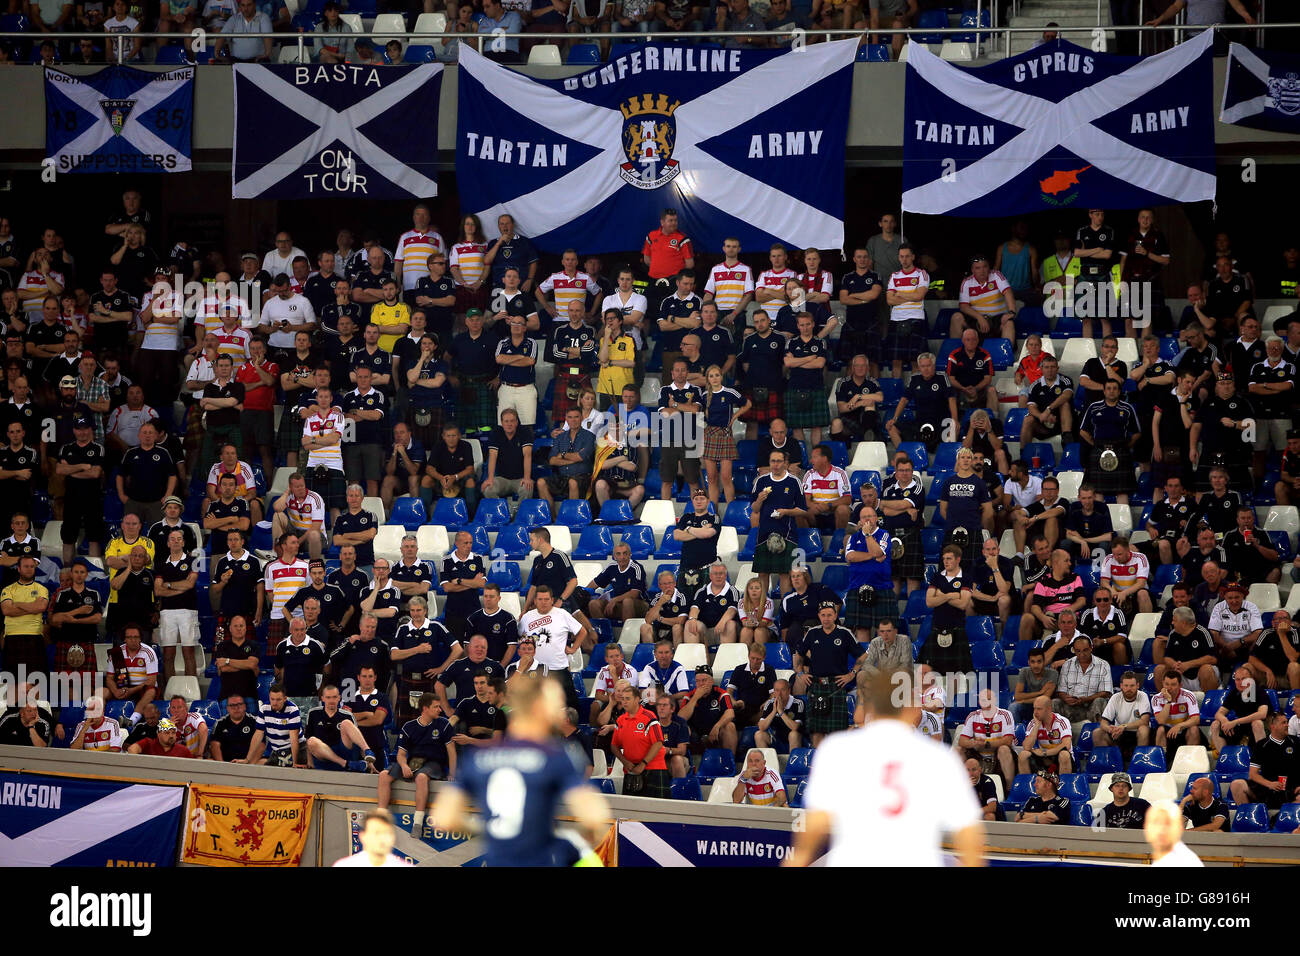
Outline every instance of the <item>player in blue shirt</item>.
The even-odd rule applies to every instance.
[[[565,704],[565,696],[557,682],[550,678],[517,683],[510,691],[511,708],[507,737],[501,744],[475,749],[465,754],[456,779],[443,788],[431,814],[434,829],[461,830],[478,821],[466,812],[471,802],[482,809],[482,831],[487,843],[485,861],[488,866],[554,866],[573,862],[576,853],[571,841],[555,832],[553,820],[563,803],[589,838],[605,830],[610,812],[602,793],[587,784],[583,774],[555,738]],[[588,862],[589,850],[580,862]]]

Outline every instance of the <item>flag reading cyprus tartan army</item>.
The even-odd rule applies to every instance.
[[[213,788],[191,785],[186,818],[186,829],[182,862],[213,866],[236,866],[295,867],[300,865],[310,823],[313,800],[312,795],[233,788]]]

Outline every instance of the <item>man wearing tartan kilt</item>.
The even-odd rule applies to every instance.
[[[924,510],[926,506],[926,494],[923,483],[915,476],[913,462],[904,451],[895,454],[893,475],[885,480],[879,496],[878,512],[883,516],[882,523],[892,536],[900,539],[902,546],[902,557],[891,556],[891,570],[897,581],[905,580],[908,592],[920,588],[925,571],[923,547],[919,533],[924,524]],[[865,490],[869,483],[864,483],[859,490]]]
[[[973,471],[974,453],[968,448],[962,448],[956,456],[956,471],[942,482],[937,497],[939,511],[947,527],[944,544],[958,546],[962,553],[961,563],[963,571],[969,576],[972,572],[975,564],[980,558],[985,526],[991,524],[993,515],[991,496],[983,479]]]
[[[467,436],[481,430],[490,430],[496,420],[496,393],[493,384],[496,380],[498,367],[495,361],[495,349],[499,336],[485,330],[483,312],[473,308],[468,310],[465,317],[466,331],[453,336],[448,353],[449,364],[453,370],[453,380],[457,386],[457,417]]]
[[[811,733],[814,747],[819,746],[826,734],[846,729],[849,721],[847,706],[847,688],[855,682],[857,674],[856,660],[860,655],[861,650],[851,631],[837,623],[838,607],[835,601],[824,601],[818,611],[820,625],[807,631],[795,654],[795,696],[808,694],[808,716],[805,727]]]
[[[860,527],[849,540],[845,556],[850,568],[849,587],[845,604],[845,626],[855,632],[857,641],[870,641],[876,626],[883,620],[892,620],[898,617],[898,605],[891,572],[891,536],[887,530],[878,526],[877,509],[865,506],[860,513]]]
[[[830,351],[828,339],[816,337],[813,316],[803,311],[797,318],[799,334],[788,342],[783,362],[789,370],[788,385],[784,400],[786,424],[793,432],[802,431],[804,441],[810,446],[820,442],[823,429],[831,425],[824,374]]]
[[[1085,477],[1099,496],[1115,495],[1118,502],[1127,506],[1128,495],[1137,489],[1131,452],[1141,435],[1136,409],[1126,401],[1121,401],[1121,386],[1113,379],[1108,379],[1103,388],[1104,400],[1092,403],[1085,412],[1079,426],[1080,440],[1091,448]]]
[[[547,357],[555,366],[552,418],[557,423],[564,422],[569,409],[579,408],[579,397],[584,389],[592,389],[591,375],[597,366],[599,344],[595,333],[585,322],[584,304],[579,300],[569,301],[567,309],[568,323],[558,326],[552,331],[547,350]]]
[[[767,425],[784,415],[783,393],[785,388],[784,361],[786,346],[785,337],[773,330],[771,319],[766,312],[760,310],[754,314],[754,333],[745,338],[741,349],[740,364],[744,372],[742,393],[751,402],[751,409],[740,417],[747,425],[746,438],[756,438],[759,425]]]

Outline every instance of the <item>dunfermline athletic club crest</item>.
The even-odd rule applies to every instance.
[[[100,105],[115,134],[119,136],[135,105],[136,101],[132,99],[106,99],[100,101]]]
[[[621,165],[619,173],[626,182],[642,189],[654,189],[668,183],[682,171],[678,161],[671,158],[676,138],[676,129],[673,114],[680,105],[678,100],[669,101],[667,94],[646,94],[628,99],[620,108],[624,118],[623,145],[628,161]]]

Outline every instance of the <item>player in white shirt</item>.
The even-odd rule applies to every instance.
[[[1204,867],[1203,861],[1182,841],[1184,818],[1179,806],[1167,799],[1151,803],[1144,820],[1144,834],[1152,850],[1152,867]]]
[[[1034,699],[1033,708],[1034,716],[1027,725],[1023,746],[1018,756],[1019,773],[1029,773],[1044,769],[1053,769],[1051,765],[1054,757],[1058,773],[1072,773],[1072,730],[1070,722],[1066,717],[1053,712],[1050,700],[1043,695]]]
[[[526,635],[534,638],[536,645],[536,659],[551,671],[567,671],[569,667],[569,656],[577,647],[584,628],[569,612],[555,604],[553,593],[549,586],[542,585],[536,588],[534,596],[535,607],[520,617],[519,632],[521,637]]]
[[[941,843],[944,833],[952,838],[960,864],[979,866],[983,842],[980,810],[961,760],[950,749],[916,734],[916,704],[900,707],[896,694],[900,681],[910,681],[911,672],[880,672],[870,685],[874,717],[864,728],[828,735],[820,747],[804,791],[805,816],[786,865],[807,866],[817,860],[828,842],[827,866],[943,866]]]
[[[763,271],[759,276],[754,287],[755,299],[770,318],[774,326],[781,308],[786,305],[785,288],[786,279],[797,278],[797,273],[787,266],[787,251],[782,244],[776,243],[771,247],[770,254],[771,268]],[[723,308],[719,305],[720,314]]]
[[[340,859],[333,864],[334,867],[394,867],[409,866],[410,862],[392,853],[396,830],[391,813],[385,809],[377,808],[369,811],[364,816],[359,839],[363,850],[353,855]]]

